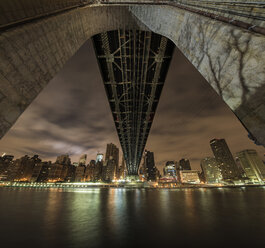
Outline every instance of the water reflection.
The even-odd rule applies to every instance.
[[[2,244],[6,247],[23,246],[29,243],[37,247],[151,247],[164,247],[164,245],[193,247],[194,241],[197,245],[202,244],[206,247],[210,243],[213,247],[226,246],[229,239],[230,244],[237,245],[241,243],[248,243],[261,245],[265,243],[264,235],[265,207],[264,188],[226,189],[198,189],[172,190],[162,189],[158,190],[138,189],[92,188],[90,189],[45,189],[41,190],[35,189],[0,189],[0,196],[3,200],[0,205],[1,220],[0,231]],[[11,233],[16,233],[16,239],[9,239]]]

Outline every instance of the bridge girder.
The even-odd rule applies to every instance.
[[[93,37],[94,45],[106,91],[116,128],[120,141],[127,167],[129,175],[137,175],[139,166],[158,103],[174,48],[174,44],[166,38],[160,35],[147,31],[135,30],[120,30],[101,33]]]

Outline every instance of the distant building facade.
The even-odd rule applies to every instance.
[[[112,167],[114,163],[115,168],[114,169],[114,174],[113,178],[117,179],[116,178],[118,177],[119,169],[119,148],[115,145],[113,143],[107,144],[105,158],[105,162],[108,164],[106,165]],[[113,170],[109,168],[108,170],[109,172]],[[112,160],[113,161],[109,163],[110,160]],[[112,175],[108,175],[111,177],[112,177]]]
[[[253,182],[261,182],[265,181],[265,166],[263,162],[258,155],[256,151],[257,150],[247,149],[249,150],[244,150],[237,153],[237,156],[247,177]]]
[[[88,154],[84,154],[80,157],[79,161],[79,165],[86,165],[87,155]]]
[[[200,165],[203,172],[204,180],[205,178],[206,183],[210,184],[221,183],[222,181],[222,174],[220,169],[218,165],[218,163],[216,159],[212,157],[208,157],[201,160],[201,164]]]
[[[154,153],[149,151],[145,150],[144,155],[144,165],[146,178],[147,181],[157,181],[158,171],[155,165],[154,157]]]
[[[181,183],[195,184],[199,184],[200,183],[200,179],[199,174],[200,172],[196,170],[181,170],[180,173],[180,177]]]
[[[184,158],[180,160],[178,165],[180,170],[191,170],[190,161],[188,159],[184,159]]]
[[[97,153],[96,160],[96,164],[98,162],[102,162],[103,160],[103,154],[101,153]]]
[[[223,139],[214,139],[210,141],[210,145],[214,155],[222,174],[223,179],[226,180],[235,180],[240,178],[240,174],[231,152],[225,140]]]
[[[0,157],[0,180],[2,181],[6,181],[8,177],[8,168],[13,162],[14,156],[12,155],[7,155],[5,154]]]

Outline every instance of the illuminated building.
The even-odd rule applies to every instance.
[[[220,183],[222,180],[222,176],[221,171],[215,158],[212,157],[208,157],[201,160],[201,168],[203,172],[204,176],[205,179],[208,184]]]
[[[181,183],[185,183],[198,184],[200,183],[199,172],[200,171],[194,170],[181,170],[180,173],[180,177]]]
[[[214,139],[210,141],[210,145],[217,162],[218,162],[219,167],[221,170],[222,176],[224,180],[231,180],[240,178],[240,174],[236,164],[232,155],[225,140],[223,139]]]
[[[176,169],[176,167],[174,161],[167,161],[165,167],[163,169],[163,175],[160,179],[160,182],[175,182],[173,183],[177,182]]]
[[[96,164],[98,162],[102,162],[103,160],[103,154],[102,153],[98,153],[96,157]]]
[[[165,167],[163,168],[163,172],[165,177],[176,177],[176,169],[174,161],[167,161]]]
[[[237,153],[237,156],[247,177],[253,182],[261,182],[265,181],[265,166],[263,162],[259,157],[256,151],[251,149],[248,150],[244,150]]]
[[[169,187],[169,183],[172,186],[170,183],[173,183],[175,186],[177,182],[176,170],[175,165],[173,161],[168,161],[163,169],[163,176],[162,176],[158,174],[157,173],[157,177],[159,185],[160,186],[164,187],[165,186]]]
[[[190,161],[187,159],[183,159],[185,158],[181,159],[179,162],[179,166],[178,164],[180,170],[191,170]]]

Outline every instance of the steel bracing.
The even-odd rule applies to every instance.
[[[93,37],[94,45],[106,91],[123,152],[129,175],[137,175],[139,166],[155,113],[156,109],[174,49],[174,44],[166,38],[152,32],[136,30],[117,30],[99,34]]]

